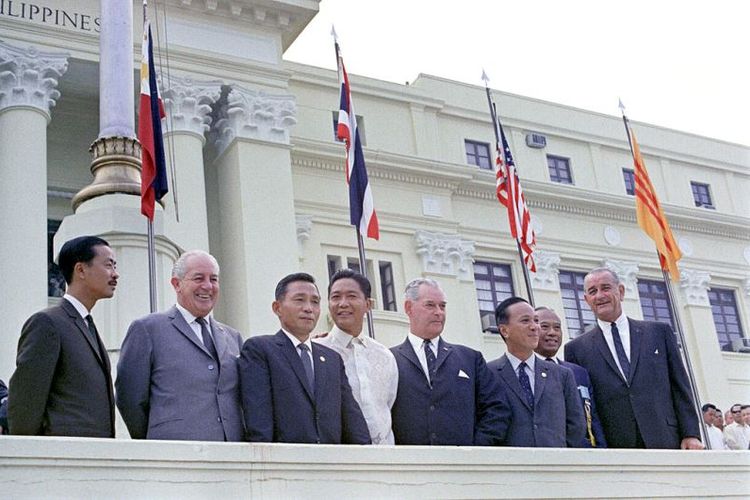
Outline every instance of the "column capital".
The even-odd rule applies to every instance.
[[[611,259],[606,259],[602,261],[602,265],[616,273],[625,287],[626,297],[635,298],[638,296],[637,289],[637,276],[639,269],[638,264],[634,262]]]
[[[303,243],[309,239],[311,235],[312,227],[312,215],[301,215],[299,214],[295,216],[296,222],[296,231],[298,243],[301,247]]]
[[[222,81],[194,81],[191,76],[177,77],[172,76],[169,80],[167,87],[162,93],[162,97],[168,117],[165,129],[167,133],[176,133],[183,132],[195,134],[205,143],[205,134],[209,129],[212,119],[210,115],[212,110],[211,105],[220,99]]]
[[[711,275],[705,271],[681,268],[680,271],[680,285],[688,305],[693,306],[710,306],[707,292],[710,288]]]
[[[750,278],[746,278],[743,282],[743,289],[746,296],[750,297]]]
[[[18,48],[0,40],[0,111],[14,107],[31,107],[40,111],[50,120],[50,111],[60,96],[60,92],[56,88],[60,77],[67,71],[69,54],[60,52],[54,53],[41,52],[36,47]]]
[[[416,246],[416,252],[422,259],[423,272],[441,274],[455,277],[462,280],[473,280],[473,267],[475,248],[474,242],[461,239],[459,235],[453,235],[431,232],[419,229],[415,234]]]
[[[217,153],[221,154],[235,138],[246,138],[282,144],[289,144],[290,129],[296,122],[296,101],[293,95],[275,95],[260,91],[249,90],[237,85],[232,85],[232,89],[227,98],[227,104],[222,110],[222,118],[215,123],[218,134],[216,141]]]
[[[559,286],[558,276],[559,274],[559,265],[561,261],[560,254],[556,252],[552,252],[540,250],[534,250],[534,259],[536,266],[536,272],[531,274],[532,284],[533,288],[542,290],[559,291]]]

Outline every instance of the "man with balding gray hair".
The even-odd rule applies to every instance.
[[[199,249],[182,254],[173,266],[171,282],[177,297],[177,304],[166,312],[150,314],[132,323],[123,342],[116,384],[117,404],[132,438],[139,439],[196,440],[207,441],[239,441],[243,439],[244,427],[240,403],[237,359],[243,342],[237,331],[215,320],[211,315],[219,296],[219,265],[214,257]]]
[[[406,285],[404,309],[409,319],[410,331],[402,344],[391,349],[396,359],[399,374],[397,397],[392,409],[392,420],[396,444],[431,445],[499,445],[505,442],[511,414],[505,395],[487,366],[481,353],[462,345],[448,343],[441,337],[446,317],[446,297],[439,284],[432,279],[418,278]]]

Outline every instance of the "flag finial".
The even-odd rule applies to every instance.
[[[622,114],[625,115],[625,106],[621,99],[619,97],[618,99],[618,106],[621,111]]]
[[[334,42],[338,42],[337,34],[335,30],[335,27],[332,23],[331,31],[330,33],[334,40]]]
[[[485,84],[487,87],[489,82],[489,78],[487,75],[483,67],[482,71],[482,75],[481,78],[485,83]]]

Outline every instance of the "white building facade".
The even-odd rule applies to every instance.
[[[216,315],[248,336],[273,332],[279,327],[270,307],[276,282],[286,274],[301,270],[313,274],[324,291],[331,269],[358,264],[356,239],[349,218],[343,146],[333,138],[339,88],[336,72],[284,61],[281,55],[317,12],[316,0],[169,0],[158,4],[162,92],[167,111],[167,152],[176,168],[177,207],[170,192],[156,218],[159,308],[166,308],[175,300],[168,280],[171,264],[182,251],[200,247],[216,255],[222,267],[222,297]],[[604,265],[617,270],[627,286],[624,307],[630,317],[682,322],[701,398],[725,409],[733,402],[750,402],[750,356],[747,342],[750,318],[750,147],[633,122],[647,167],[683,254],[680,283],[673,283],[677,306],[670,310],[653,244],[635,223],[631,157],[621,119],[515,95],[493,91],[523,183],[537,237],[537,273],[531,275],[536,304],[554,308],[565,320],[566,336],[575,336],[593,318],[582,298],[582,277],[588,269]],[[128,16],[128,8],[107,15],[94,0],[47,0],[46,5],[0,0],[0,197],[4,239],[0,252],[0,267],[9,284],[0,297],[10,312],[0,343],[0,378],[7,380],[12,373],[17,341],[24,319],[61,295],[50,258],[67,238],[83,234],[100,234],[116,249],[121,279],[115,298],[98,304],[93,315],[115,360],[129,322],[148,313],[146,223],[127,177],[140,149],[131,130],[135,115],[113,112],[112,98],[102,99],[100,54],[123,57],[100,47],[100,28]],[[504,344],[480,318],[508,294],[526,295],[515,243],[509,234],[506,214],[495,197],[493,132],[483,88],[423,74],[407,86],[352,75],[351,81],[381,233],[380,241],[366,240],[367,270],[375,289],[375,336],[389,346],[401,341],[409,329],[402,302],[402,288],[411,278],[425,276],[439,280],[449,298],[445,338],[480,349],[491,360],[503,353]],[[140,1],[133,4],[131,67],[125,72],[137,82],[141,34]],[[95,173],[109,160],[123,166],[124,183],[98,183]],[[111,134],[104,125],[121,118],[125,124]],[[331,322],[323,315],[317,329],[328,330]]]

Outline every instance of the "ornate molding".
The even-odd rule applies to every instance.
[[[296,215],[296,229],[297,239],[300,246],[306,241],[310,238],[311,234],[312,226],[312,215]]]
[[[462,239],[457,235],[451,235],[419,230],[415,233],[416,247],[416,252],[422,260],[423,272],[440,274],[457,277],[462,280],[473,280],[473,270],[472,265],[474,261],[475,246],[474,242]]]
[[[743,281],[743,289],[746,296],[750,297],[750,278],[748,278]]]
[[[559,272],[559,267],[561,260],[559,253],[540,250],[534,251],[534,259],[537,269],[536,273],[531,273],[532,287],[535,289],[555,291],[559,291],[559,282],[558,278]]]
[[[60,96],[60,92],[56,89],[59,79],[68,69],[68,53],[52,53],[40,52],[36,47],[32,46],[22,49],[4,42],[0,41],[0,111],[10,107],[23,106],[29,106],[39,110],[50,120],[50,111]]]
[[[626,297],[634,298],[638,296],[637,285],[637,276],[639,269],[638,263],[633,262],[623,261],[611,259],[606,259],[602,261],[602,265],[616,273],[625,287]]]
[[[220,98],[222,82],[218,81],[196,81],[189,77],[171,77],[168,86],[162,93],[163,100],[168,117],[166,121],[166,132],[187,132],[195,134],[205,139],[205,133],[209,130],[212,119],[210,115],[212,110],[211,105]]]
[[[296,103],[293,95],[272,95],[264,92],[245,89],[234,84],[227,98],[227,104],[222,111],[223,117],[215,123],[218,134],[215,144],[220,155],[235,138],[247,138],[283,144],[289,144],[289,135],[290,127],[296,123]]]
[[[688,305],[695,306],[705,306],[710,307],[710,304],[707,293],[710,287],[710,283],[711,277],[709,273],[704,271],[680,268],[680,285]]]

